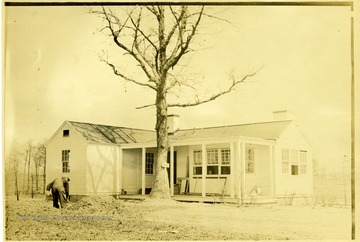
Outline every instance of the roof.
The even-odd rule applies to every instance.
[[[156,140],[156,135],[155,131],[146,130],[130,128],[111,126],[98,124],[84,123],[80,122],[68,121],[87,141],[97,143],[121,144],[134,143],[138,143],[151,142]]]
[[[179,130],[172,138],[172,140],[187,140],[194,139],[211,138],[234,137],[238,136],[256,138],[267,140],[277,140],[282,132],[291,122],[291,119],[286,121],[277,121],[257,123],[244,124],[227,126],[216,127],[212,127],[197,129]]]
[[[269,122],[244,124],[227,126],[214,127],[179,130],[173,135],[170,136],[170,140],[175,141],[191,140],[195,139],[212,138],[219,138],[240,136],[244,137],[257,138],[267,140],[277,140],[284,129],[289,125],[291,121],[275,121]],[[97,143],[122,144],[137,143],[156,142],[156,132],[151,130],[146,130],[130,128],[112,126],[78,122],[68,121],[87,141]]]

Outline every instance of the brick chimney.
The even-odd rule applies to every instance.
[[[179,130],[180,117],[179,115],[171,114],[167,116],[167,122],[168,130],[168,134],[172,135],[175,134],[177,130]]]
[[[287,110],[280,110],[278,111],[274,111],[273,113],[273,117],[274,121],[280,121],[289,120],[293,120],[294,118],[294,117],[293,113]]]

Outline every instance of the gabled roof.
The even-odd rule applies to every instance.
[[[212,127],[196,129],[180,130],[175,133],[171,138],[173,140],[186,140],[208,138],[212,138],[233,137],[240,136],[245,137],[262,139],[267,140],[277,140],[283,131],[291,122],[291,119],[286,121],[277,121],[257,123],[244,124],[227,126],[216,127]]]
[[[156,140],[156,135],[155,131],[137,129],[121,127],[111,126],[98,124],[84,123],[80,122],[68,121],[87,141],[97,143],[121,144],[134,143],[138,143],[151,142]]]
[[[175,141],[179,141],[199,139],[210,138],[216,139],[217,138],[234,137],[238,136],[268,140],[277,140],[285,128],[289,125],[291,121],[275,121],[269,122],[244,124],[227,126],[214,127],[179,130],[173,135],[170,136],[170,140]],[[87,141],[95,143],[122,144],[137,143],[156,142],[156,131],[128,128],[104,125],[78,122],[68,121]]]

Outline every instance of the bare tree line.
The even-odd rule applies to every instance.
[[[44,187],[46,176],[45,172],[46,170],[46,154],[45,143],[41,142],[37,144],[33,144],[33,141],[29,141],[24,144],[21,144],[15,141],[12,145],[9,156],[5,160],[5,179],[7,194],[13,190],[18,200],[20,199],[20,194],[31,194],[32,196],[37,193],[44,193]]]

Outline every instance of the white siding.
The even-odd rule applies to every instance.
[[[279,139],[278,143],[275,148],[275,174],[276,178],[275,183],[275,191],[277,196],[288,195],[294,193],[299,196],[304,195],[312,195],[313,191],[313,185],[312,162],[312,149],[308,142],[295,124],[292,124],[283,132]],[[307,151],[307,169],[306,174],[301,174],[295,175],[291,175],[291,166],[289,174],[282,174],[282,149],[296,150],[298,151],[303,150]],[[300,172],[300,166],[299,169]]]
[[[54,180],[55,178],[63,176],[68,176],[70,179],[70,195],[74,194],[79,195],[86,194],[85,183],[85,179],[84,170],[86,166],[86,148],[87,144],[84,138],[80,135],[69,125],[65,123],[52,138],[48,144],[46,148],[46,160],[47,164],[46,169],[46,184]],[[69,173],[62,173],[62,150],[70,150],[70,157],[69,161],[70,171]],[[69,130],[69,137],[63,137],[63,130]]]
[[[250,148],[254,149],[254,173],[245,173],[245,180],[246,178],[245,187],[245,193],[250,194],[255,186],[260,187],[262,191],[261,195],[266,196],[271,196],[271,186],[272,182],[271,177],[271,168],[269,156],[269,146],[253,145],[247,145],[246,148]]]
[[[88,194],[116,194],[121,192],[119,184],[119,166],[120,162],[119,151],[120,148],[116,146],[106,145],[98,145],[90,144],[87,149],[87,159],[88,161],[86,169],[86,189]]]
[[[177,156],[177,176],[178,178],[182,178],[189,177],[189,163],[188,165],[189,150],[188,146],[183,146],[179,147],[175,147],[175,149]]]
[[[124,150],[123,151],[123,170],[122,168],[123,174],[122,179],[123,189],[129,194],[137,194],[139,193],[139,189],[141,189],[141,149],[126,149]]]

